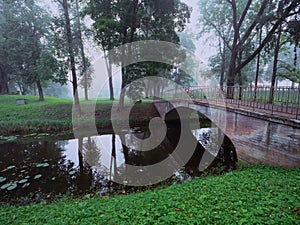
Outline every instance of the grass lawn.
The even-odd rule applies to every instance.
[[[230,172],[218,177],[211,176],[203,178],[197,178],[182,185],[176,184],[169,187],[133,194],[109,198],[63,199],[49,205],[45,203],[21,207],[15,207],[9,206],[0,208],[0,224],[299,224],[300,220],[300,169],[286,169],[261,165],[243,165],[242,170]]]
[[[8,95],[0,95],[0,135],[30,134],[33,133],[56,133],[65,131],[72,132],[72,115],[73,99],[66,99],[51,97],[45,97],[45,102],[39,102],[38,97],[30,96],[22,96],[24,98],[28,99],[28,105],[16,105],[16,99],[20,98],[21,96]],[[96,120],[98,128],[105,128],[110,126],[110,112],[113,102],[108,99],[98,99],[96,106]],[[94,99],[89,101],[81,101],[81,107],[84,114],[85,110],[93,105]],[[147,107],[147,102],[141,104],[141,107]],[[142,114],[140,120],[146,119]]]
[[[24,98],[28,99],[29,104],[25,105],[16,105],[16,99],[21,97],[20,96],[4,95],[0,95],[0,133],[3,135],[8,135],[21,133],[46,132],[61,130],[68,130],[71,128],[72,110],[71,112],[73,101],[72,103],[72,99],[62,99],[47,97],[44,102],[39,102],[37,97],[28,96],[24,96]]]

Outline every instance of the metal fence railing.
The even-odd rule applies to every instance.
[[[206,87],[194,86],[186,88],[186,90],[192,98],[201,100],[206,99],[210,101],[216,101],[214,102],[222,101],[229,104],[233,104],[238,107],[242,106],[254,109],[260,109],[270,111],[272,115],[276,112],[278,113],[287,114],[297,119],[300,119],[300,88],[284,87],[278,87],[274,88],[268,87],[238,86],[233,86],[231,87],[227,86],[222,88],[220,87]]]

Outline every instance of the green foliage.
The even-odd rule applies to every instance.
[[[144,86],[145,86],[144,82],[140,81],[135,81],[137,82],[132,83],[126,92],[126,95],[134,102],[135,102],[142,99],[144,96],[143,92],[144,90]]]
[[[12,207],[8,206],[0,208],[1,224],[298,224],[300,217],[299,210],[300,198],[299,186],[300,178],[300,169],[286,169],[261,165],[242,165],[242,170],[227,173],[218,177],[197,178],[181,185],[176,184],[166,188],[151,190],[145,192],[110,198],[91,198],[87,196],[85,200],[77,199],[63,199],[48,205],[44,203],[22,207]]]
[[[177,33],[183,31],[190,18],[190,8],[185,4],[176,0],[150,0],[136,1],[126,0],[122,1],[98,0],[90,0],[84,11],[84,15],[90,15],[94,22],[92,28],[95,40],[104,51],[108,51],[118,46],[136,41],[145,40],[155,40],[166,41],[179,44],[179,37]],[[146,75],[151,76],[160,76],[167,73],[158,73],[165,70],[171,73],[178,65],[172,67],[157,63],[146,62],[128,66],[122,70],[122,88],[131,82]],[[108,56],[110,63],[118,64],[122,64],[122,59],[124,52],[115,52],[114,57]],[[131,94],[129,94],[132,98],[133,90],[130,90]]]
[[[199,34],[200,36],[213,34],[217,36],[219,40],[217,43],[218,51],[219,64],[212,61],[213,69],[218,70],[221,75],[224,74],[223,67],[228,68],[227,77],[227,85],[234,85],[235,83],[243,84],[251,74],[250,70],[252,70],[251,65],[247,68],[245,68],[249,63],[253,62],[256,56],[264,51],[268,55],[264,58],[271,58],[269,52],[274,49],[274,37],[279,30],[283,27],[288,28],[281,30],[296,43],[299,38],[297,34],[298,27],[297,16],[295,20],[293,16],[299,14],[299,1],[295,0],[291,1],[279,0],[281,1],[255,1],[247,0],[235,1],[215,0],[211,1],[205,0],[199,2],[200,17],[199,21],[203,27]],[[224,60],[228,57],[226,52],[230,52],[229,63]],[[243,69],[242,80],[238,73]],[[286,21],[290,22],[282,26]],[[257,35],[260,31],[262,35]],[[256,36],[262,36],[260,39]],[[212,60],[217,59],[215,56]]]
[[[50,40],[51,34],[50,24],[52,20],[51,16],[34,1],[24,1],[26,0],[11,1],[1,0],[0,3],[1,16],[0,29],[0,48],[4,50],[0,52],[0,65],[1,69],[0,80],[2,84],[0,87],[0,93],[8,94],[10,88],[18,87],[18,88],[22,94],[26,94],[35,88],[35,83],[37,82],[42,83],[51,80],[63,83],[66,83],[66,77],[62,76],[60,69],[60,63],[54,56],[52,45],[51,47],[52,40]],[[9,80],[9,84],[8,88],[4,88],[8,83]],[[41,92],[43,88],[39,87]]]

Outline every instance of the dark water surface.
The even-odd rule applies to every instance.
[[[103,196],[133,192],[155,187],[155,185],[143,187],[132,187],[115,183],[111,181],[115,176],[122,176],[126,168],[126,164],[146,166],[144,165],[152,165],[163,160],[171,154],[175,144],[167,138],[155,149],[148,152],[139,152],[134,150],[138,144],[132,140],[133,135],[141,139],[147,138],[149,133],[138,128],[134,128],[133,130],[125,131],[120,135],[110,134],[75,139],[63,137],[54,139],[44,138],[37,140],[21,140],[0,144],[0,202],[5,203],[22,205],[35,202],[39,202],[43,200],[51,200],[59,196],[68,195],[76,196],[97,195]],[[187,167],[180,169],[171,177],[165,181],[166,185],[176,182],[183,182],[188,179],[192,179],[196,172],[199,162],[197,158],[193,161],[189,162],[189,170]],[[202,129],[200,130],[193,130],[193,134],[202,145],[206,147],[209,146],[210,139],[213,135],[210,129]],[[210,152],[213,156],[217,157],[215,164],[222,166],[230,158],[224,159],[224,150],[222,147],[221,151]],[[125,139],[128,147],[124,147],[121,142],[121,138]],[[231,160],[236,163],[237,159],[233,157]],[[233,154],[234,147],[230,153]]]
[[[60,196],[69,195],[79,197],[98,195],[105,196],[140,191],[162,185],[162,183],[148,186],[136,187],[118,184],[111,181],[116,176],[120,177],[124,176],[127,164],[139,166],[152,165],[165,159],[170,156],[177,144],[179,135],[177,121],[173,125],[169,122],[167,136],[158,147],[150,151],[144,152],[137,151],[139,143],[133,140],[133,136],[143,140],[150,136],[149,132],[146,128],[134,127],[128,131],[124,131],[120,134],[106,134],[76,139],[69,137],[42,137],[36,136],[33,140],[21,139],[0,144],[0,202],[5,203],[21,205],[53,199]],[[215,128],[206,128],[186,131],[184,135],[192,135],[198,144],[193,155],[188,163],[183,167],[174,172],[173,176],[163,182],[165,184],[180,183],[204,174],[196,170],[200,167],[202,154],[208,151],[215,159],[208,168],[215,173],[220,173],[227,170],[236,168],[237,157],[250,162],[259,162],[287,167],[300,167],[300,134],[299,129],[231,113],[227,113],[226,135],[221,148],[214,148],[220,130]],[[121,139],[126,141],[126,146],[122,145]],[[145,171],[136,171],[140,173]]]

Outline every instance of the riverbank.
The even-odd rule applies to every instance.
[[[15,207],[9,206],[0,208],[0,224],[7,224],[298,224],[300,219],[300,188],[300,169],[286,169],[261,165],[243,165],[241,170],[229,172],[221,176],[212,176],[201,178],[196,178],[181,185],[175,184],[169,187],[133,194],[114,197],[99,197],[91,198],[87,196],[83,199],[62,199],[50,204],[44,203],[22,207]]]
[[[45,97],[45,102],[39,102],[38,97],[32,96],[22,96],[22,98],[26,98],[28,100],[28,104],[22,105],[17,105],[16,102],[21,96],[9,95],[0,95],[0,135],[15,135],[39,133],[47,133],[51,134],[60,133],[72,133],[73,129],[72,122],[72,114],[73,100],[53,97]],[[108,129],[111,127],[110,114],[113,102],[108,99],[98,99],[97,102],[95,112],[95,118],[98,130],[101,134],[101,129]],[[136,113],[130,122],[138,124],[148,119],[152,114],[156,113],[149,102],[143,102],[136,107]],[[81,101],[81,107],[84,115],[85,110],[93,106],[94,102],[93,100]]]

